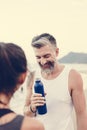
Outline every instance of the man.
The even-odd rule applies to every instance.
[[[51,35],[47,33],[43,33],[45,34],[42,34],[33,38],[32,42],[32,46],[34,50],[36,58],[37,61],[40,67],[40,73],[38,70],[38,74],[37,74],[34,75],[37,77],[36,75],[39,75],[44,85],[46,94],[45,99],[46,97],[47,110],[48,108],[47,114],[43,115],[36,115],[36,117],[42,121],[44,123],[45,127],[46,130],[74,130],[74,128],[72,118],[73,106],[74,106],[76,114],[77,124],[77,130],[87,130],[87,119],[86,104],[85,97],[83,89],[83,82],[80,74],[75,70],[64,65],[58,63],[58,62],[57,58],[59,53],[59,49],[57,46],[56,39]],[[36,107],[44,104],[45,102],[44,98],[39,94],[35,93],[33,95],[33,85],[34,77],[33,77],[29,86],[28,87],[28,92],[26,100],[25,108],[27,108],[27,111],[24,113],[28,115],[34,116],[36,112]],[[30,92],[31,90],[31,94]]]

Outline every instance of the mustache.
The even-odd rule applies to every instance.
[[[42,67],[48,65],[52,67],[54,67],[54,61],[49,61],[43,65],[39,62],[39,65]]]

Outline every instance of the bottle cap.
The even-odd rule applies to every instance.
[[[36,78],[36,81],[40,81],[41,79],[40,78]]]

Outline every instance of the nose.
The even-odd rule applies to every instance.
[[[41,57],[40,61],[41,65],[44,65],[47,61],[47,59],[42,57]]]

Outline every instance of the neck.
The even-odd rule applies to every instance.
[[[53,71],[49,73],[43,72],[41,73],[43,78],[50,80],[56,78],[62,71],[64,67],[65,66],[61,65],[57,64],[53,70]]]
[[[0,93],[0,108],[9,108],[9,106],[10,96],[2,93]]]

